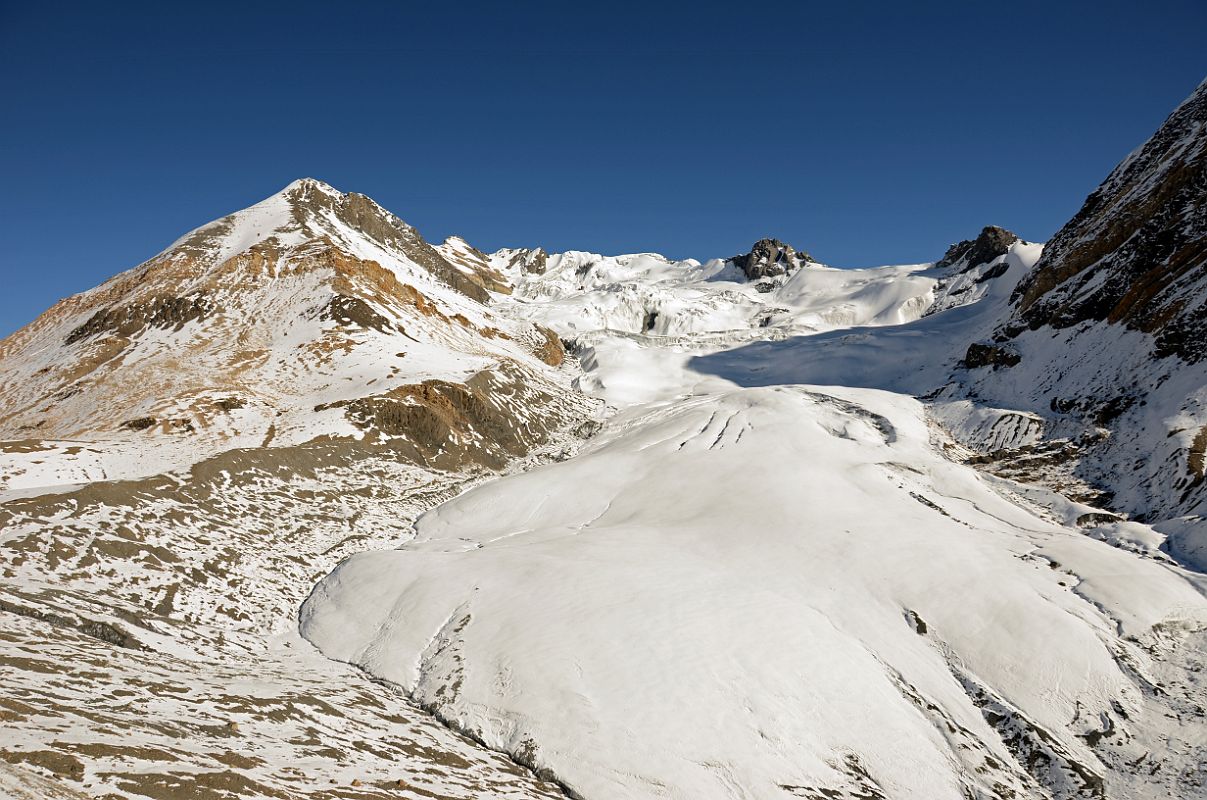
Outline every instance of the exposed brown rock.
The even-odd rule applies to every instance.
[[[56,775],[78,781],[84,777],[84,765],[78,758],[64,753],[47,750],[38,750],[28,751],[0,749],[0,758],[9,763],[20,764],[26,764],[45,769]]]
[[[565,350],[558,335],[550,329],[540,325],[534,325],[538,333],[543,337],[544,341],[535,351],[535,355],[548,365],[557,367],[563,364],[565,359]]]
[[[524,374],[516,367],[502,364],[497,371],[480,372],[464,384],[438,380],[401,386],[381,394],[316,406],[314,410],[343,409],[348,421],[367,434],[367,440],[391,442],[391,446],[404,447],[406,459],[443,469],[458,468],[473,464],[494,468],[501,467],[508,459],[520,456],[546,441],[550,433],[570,420],[555,414],[542,413],[525,419],[524,409],[543,407],[552,399],[542,391],[526,384]]]
[[[249,797],[288,798],[289,794],[274,789],[241,773],[229,769],[220,771],[202,772],[177,771],[156,773],[124,773],[110,772],[100,773],[99,777],[111,779],[116,786],[124,791],[156,800],[178,800],[183,797],[192,800],[229,800],[233,797]]]
[[[367,302],[359,298],[345,295],[335,295],[320,314],[321,318],[332,320],[340,324],[385,332],[395,330],[395,325],[383,315],[374,310]]]
[[[411,306],[426,316],[445,318],[431,301],[414,287],[400,282],[393,272],[383,267],[375,261],[357,258],[341,251],[333,246],[328,246],[310,257],[303,263],[312,268],[318,266],[330,268],[335,271],[335,278],[332,285],[337,293],[353,296],[377,305],[396,305],[402,307]]]
[[[1121,163],[1087,200],[1077,215],[1052,238],[1032,272],[1020,283],[1012,297],[1024,326],[1033,329],[1046,325],[1063,329],[1087,320],[1121,324],[1153,335],[1157,357],[1176,355],[1192,364],[1207,357],[1207,266],[1207,216],[1201,211],[1207,199],[1207,87],[1205,83],[1165,121],[1160,130],[1138,151]]]
[[[1207,426],[1200,428],[1193,440],[1188,453],[1188,466],[1194,480],[1201,481],[1207,477]]]

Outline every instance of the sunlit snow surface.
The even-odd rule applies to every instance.
[[[654,256],[551,256],[546,276],[518,279],[513,311],[579,338],[587,388],[619,408],[591,445],[578,457],[478,487],[422,517],[415,538],[397,550],[354,555],[320,583],[302,609],[302,632],[325,652],[399,684],[454,726],[551,774],[585,798],[765,798],[1148,797],[1178,786],[1184,796],[1201,796],[1207,734],[1201,665],[1207,612],[1202,577],[1089,537],[1070,524],[1072,505],[1057,496],[984,475],[943,455],[950,441],[919,402],[903,393],[828,384],[891,385],[905,391],[983,327],[1010,288],[988,288],[971,304],[901,328],[875,327],[917,320],[935,299],[936,280],[923,266],[856,271],[805,268],[768,294],[738,281],[721,262],[673,264]],[[975,432],[987,413],[951,403],[938,411],[946,423]],[[1009,257],[1009,285],[1035,261],[1039,247],[1019,244]],[[1024,444],[1031,435],[1025,413],[1011,435]],[[929,362],[909,357],[919,347],[930,351]]]

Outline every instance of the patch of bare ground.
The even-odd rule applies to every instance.
[[[409,537],[414,516],[492,474],[478,459],[449,459],[450,471],[416,464],[414,443],[384,440],[376,443],[332,441],[297,447],[232,451],[195,465],[187,479],[164,477],[90,484],[75,491],[0,503],[0,716],[0,750],[6,779],[33,792],[45,781],[62,797],[155,798],[563,798],[560,788],[445,727],[399,692],[322,657],[295,634],[296,609],[314,582],[347,555],[364,549],[391,547]],[[524,386],[484,384],[476,387],[414,389],[457,425],[476,414],[474,430],[500,437],[492,411],[510,393],[519,397]],[[549,440],[570,441],[554,429],[510,431],[518,454]]]

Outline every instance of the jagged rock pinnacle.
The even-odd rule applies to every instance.
[[[753,280],[787,274],[808,263],[814,261],[807,252],[795,250],[792,246],[774,238],[764,238],[755,243],[749,254],[735,256],[730,260],[741,269],[748,279]]]

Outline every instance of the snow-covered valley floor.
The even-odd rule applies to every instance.
[[[1117,547],[1088,535],[1074,523],[1088,509],[1053,492],[987,475],[951,456],[961,448],[922,403],[906,394],[855,386],[798,384],[792,376],[808,366],[775,349],[731,349],[752,339],[749,328],[725,334],[626,331],[605,303],[578,315],[565,311],[577,295],[568,291],[545,305],[563,336],[576,334],[586,375],[579,382],[618,411],[576,457],[478,486],[418,519],[414,538],[394,550],[358,553],[321,581],[302,609],[301,633],[325,652],[400,686],[447,724],[555,779],[582,798],[943,798],[1204,796],[1207,792],[1206,580],[1151,549]],[[827,327],[909,321],[923,306],[898,287],[876,313],[849,302]],[[591,312],[603,317],[593,330],[568,330],[564,319],[590,320]],[[1020,246],[1014,258],[1033,261],[1039,248]],[[876,368],[900,366],[900,348]],[[784,339],[772,325],[754,338]],[[549,313],[522,304],[520,314]]]

